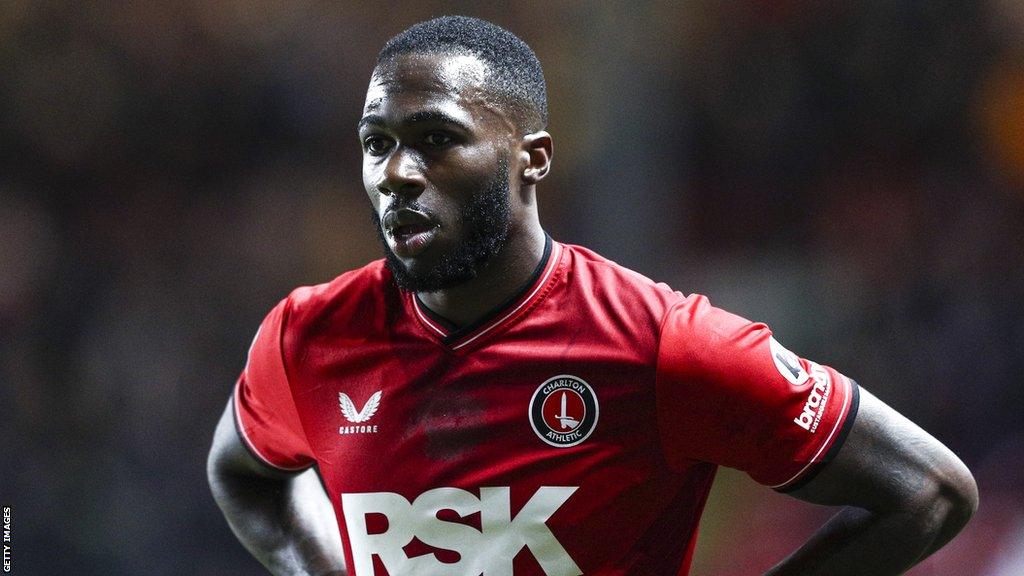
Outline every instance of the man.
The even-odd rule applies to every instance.
[[[543,75],[533,52],[516,36],[487,22],[463,17],[444,17],[414,26],[386,43],[372,76],[358,130],[364,153],[363,179],[387,258],[319,286],[299,288],[274,308],[263,322],[215,436],[208,467],[212,491],[240,541],[274,573],[380,575],[659,575],[688,573],[701,512],[718,465],[743,469],[758,482],[807,501],[846,507],[770,574],[899,574],[945,544],[964,526],[978,504],[971,472],[948,449],[838,371],[801,358],[781,346],[768,328],[712,307],[704,296],[684,296],[586,250],[552,241],[539,224],[535,185],[549,172],[552,151]],[[315,466],[324,488],[298,479]],[[336,515],[340,536],[329,525],[328,505]]]

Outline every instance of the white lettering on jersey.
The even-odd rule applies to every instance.
[[[582,572],[545,523],[579,487],[545,487],[538,489],[515,517],[511,516],[510,487],[480,487],[480,497],[459,488],[436,488],[423,493],[411,504],[401,495],[387,492],[342,494],[342,507],[355,565],[354,571],[357,576],[373,575],[373,554],[378,556],[391,576],[513,576],[513,559],[524,547],[528,548],[548,576],[581,576]],[[453,563],[441,563],[432,553],[409,558],[403,549],[414,537],[432,547],[458,552],[460,559]],[[451,510],[464,517],[481,512],[481,530],[459,523],[442,521],[436,517],[441,510]],[[367,514],[381,514],[387,517],[387,530],[381,533],[369,534],[366,519]]]
[[[342,414],[346,420],[356,425],[344,425],[339,428],[339,434],[353,434],[374,433],[378,433],[378,425],[357,425],[371,419],[376,413],[380,406],[382,395],[382,391],[377,391],[371,395],[361,410],[357,410],[355,405],[351,398],[344,392],[339,392],[339,403]]]
[[[812,433],[816,431],[831,393],[831,380],[826,370],[819,365],[811,362],[811,377],[815,382],[801,413],[794,421],[800,427]]]

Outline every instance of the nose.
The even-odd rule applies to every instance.
[[[386,161],[381,180],[377,186],[379,192],[389,196],[405,196],[413,198],[422,193],[426,185],[421,162],[416,156],[414,152],[404,147],[398,147]]]

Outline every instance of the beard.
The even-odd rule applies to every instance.
[[[508,176],[509,172],[507,160],[502,157],[492,175],[459,211],[458,220],[462,234],[456,246],[440,256],[436,264],[428,270],[418,271],[411,270],[396,256],[388,245],[379,215],[371,209],[377,232],[385,253],[386,265],[400,289],[413,292],[433,292],[457,286],[477,277],[488,262],[501,252],[507,240],[511,226],[512,214]],[[402,205],[407,208],[423,211],[422,207],[414,200]]]

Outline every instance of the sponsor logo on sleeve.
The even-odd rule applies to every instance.
[[[587,439],[596,427],[599,409],[596,394],[589,384],[580,378],[569,375],[561,375],[548,379],[537,388],[530,401],[528,415],[532,428],[539,438],[549,445],[561,448],[575,446]]]
[[[811,377],[814,383],[803,406],[801,414],[793,420],[794,423],[811,433],[815,432],[819,425],[832,390],[832,381],[827,371],[818,364],[811,362]]]
[[[780,344],[774,337],[770,337],[769,342],[772,359],[779,373],[794,385],[801,385],[809,378],[808,374],[803,368],[798,357]]]
[[[378,427],[376,424],[372,425],[366,424],[376,413],[379,409],[382,396],[382,391],[378,391],[373,393],[361,409],[357,410],[356,406],[350,397],[344,392],[339,393],[339,399],[340,409],[344,418],[354,425],[344,425],[339,428],[339,434],[377,433]]]

